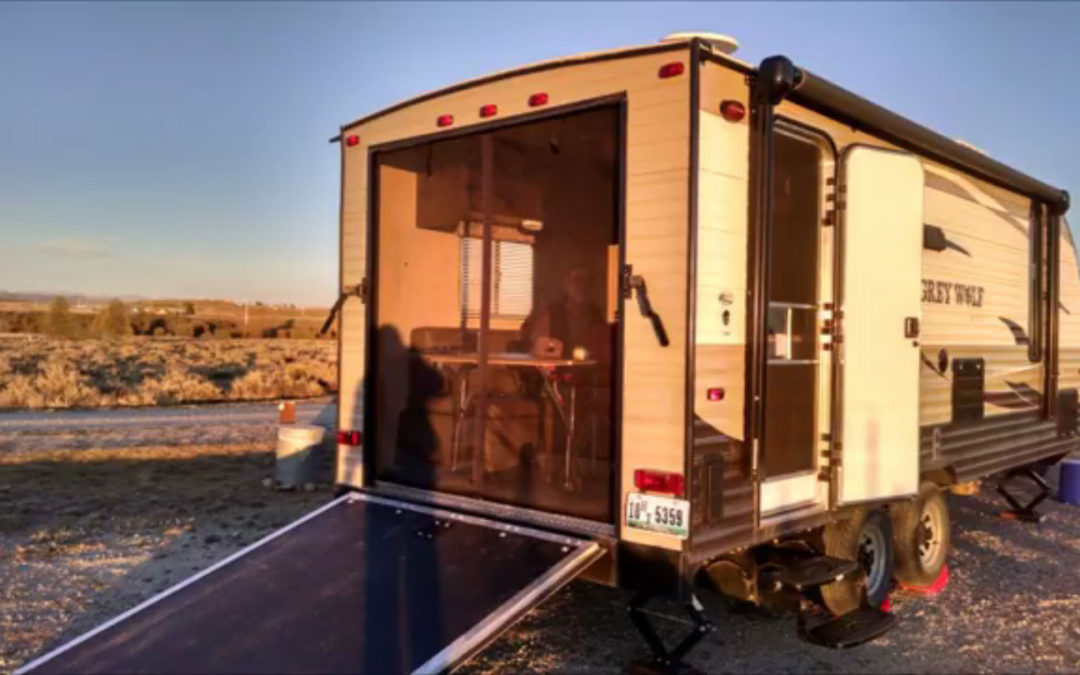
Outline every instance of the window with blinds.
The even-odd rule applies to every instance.
[[[493,241],[492,246],[491,315],[492,319],[521,320],[527,317],[532,310],[533,290],[533,247],[528,243],[509,241]],[[475,237],[462,237],[461,242],[461,285],[460,292],[462,313],[466,319],[477,319],[480,315],[483,240]]]

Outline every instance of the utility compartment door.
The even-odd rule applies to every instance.
[[[842,164],[842,237],[840,319],[842,334],[838,372],[840,464],[836,475],[839,481],[838,502],[850,503],[917,493],[919,478],[919,362],[918,329],[920,319],[924,181],[922,166],[913,155],[858,146],[845,152]]]
[[[108,673],[131,672],[237,673],[297,672],[340,673],[433,673],[449,671],[480,650],[526,612],[576,576],[603,553],[597,543],[361,493],[352,492],[128,612],[21,668],[17,673]]]

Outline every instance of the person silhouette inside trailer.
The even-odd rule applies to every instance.
[[[602,310],[592,298],[593,276],[587,265],[578,264],[571,268],[564,280],[562,293],[552,301],[533,310],[523,323],[522,332],[525,343],[535,356],[583,360],[587,359],[605,362],[608,343],[608,329]]]

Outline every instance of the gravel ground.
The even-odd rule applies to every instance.
[[[197,429],[169,426],[135,444],[122,445],[119,433],[105,429],[79,435],[75,443],[54,431],[43,434],[35,450],[31,432],[20,432],[16,448],[0,433],[0,672],[9,671],[47,649],[72,638],[301,515],[330,497],[327,489],[314,492],[277,492],[261,486],[272,473],[273,426],[202,425]],[[691,664],[707,672],[815,671],[820,672],[1080,672],[1080,521],[1074,508],[1048,501],[1043,525],[1029,525],[995,518],[1001,503],[989,489],[977,497],[949,497],[954,520],[950,586],[936,598],[894,597],[899,626],[881,639],[852,651],[835,652],[801,643],[795,637],[793,618],[733,611],[718,597],[703,598],[717,629],[690,657]],[[502,671],[613,671],[646,654],[625,613],[626,592],[575,582],[533,612],[464,669],[472,674]],[[670,640],[686,628],[678,606],[656,602],[657,625]]]
[[[252,424],[242,429],[167,427],[156,432],[156,445],[145,439],[137,446],[117,447],[115,432],[104,431],[96,443],[89,434],[48,433],[41,440],[42,450],[27,450],[30,439],[21,434],[18,451],[0,451],[0,672],[7,672],[52,646],[59,645],[286,524],[330,498],[328,486],[313,492],[280,492],[263,487],[263,480],[273,475],[274,429]]]
[[[893,595],[893,609],[900,619],[896,627],[878,640],[848,651],[833,651],[800,642],[795,635],[794,617],[772,617],[761,613],[737,613],[721,598],[702,597],[716,630],[690,655],[690,664],[705,672],[1079,672],[1080,664],[1080,510],[1052,501],[1044,502],[1045,521],[1037,526],[997,518],[1003,502],[990,488],[972,497],[948,496],[953,522],[953,551],[949,559],[951,582],[941,594],[930,598]],[[465,669],[476,674],[507,670],[609,671],[646,654],[624,611],[627,593],[576,582],[523,620]],[[687,630],[681,609],[670,603],[656,603],[657,623],[671,644]]]
[[[202,404],[162,407],[0,411],[0,434],[12,434],[18,432],[77,431],[124,430],[152,428],[167,426],[203,426],[215,427],[249,424],[277,424],[279,400],[255,402]],[[296,420],[299,424],[333,422],[336,405],[330,396],[295,401]]]

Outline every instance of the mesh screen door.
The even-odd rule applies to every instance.
[[[815,470],[817,398],[816,393],[819,374],[817,328],[819,284],[819,265],[820,151],[815,143],[777,131],[775,140],[774,210],[772,240],[768,256],[769,288],[766,330],[768,356],[765,395],[765,414],[768,424],[763,443],[763,474],[770,478]]]
[[[420,144],[376,155],[376,339],[373,384],[376,477],[388,481],[604,521],[613,520],[613,481],[616,455],[612,442],[617,338],[614,284],[618,242],[618,109],[603,107],[470,135]]]

